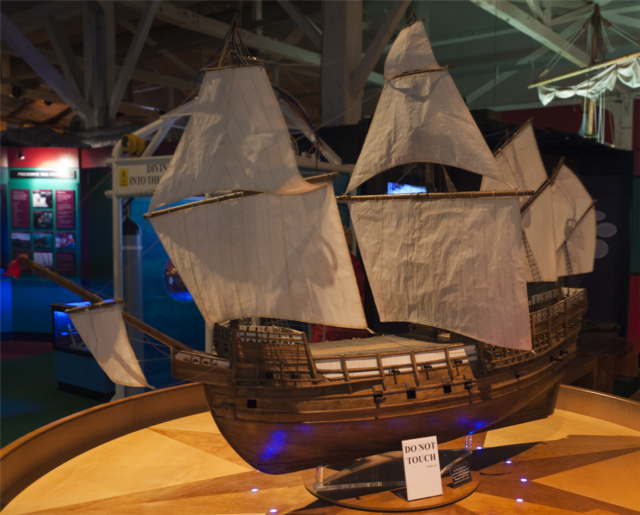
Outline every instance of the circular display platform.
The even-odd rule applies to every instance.
[[[266,475],[251,468],[227,445],[208,412],[150,426],[100,445],[71,459],[34,482],[15,497],[1,513],[8,515],[37,513],[58,514],[202,514],[337,515],[354,510],[315,498],[304,486],[315,479],[315,470],[276,476]],[[632,423],[620,425],[568,410],[559,397],[559,409],[549,418],[473,436],[474,460],[470,465],[479,481],[476,491],[452,505],[430,510],[428,514],[471,515],[526,513],[550,515],[587,514],[640,514],[640,429]],[[584,412],[594,413],[599,401],[586,398]],[[451,442],[440,447],[454,449],[463,446],[464,442]],[[640,404],[630,406],[631,417]]]

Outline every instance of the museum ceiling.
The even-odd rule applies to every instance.
[[[315,124],[321,122],[321,36],[323,28],[323,1],[164,1],[150,17],[145,2],[136,0],[100,1],[4,1],[0,4],[3,17],[1,119],[9,126],[42,125],[61,130],[80,123],[73,109],[51,85],[56,77],[66,82],[61,86],[76,90],[82,104],[93,77],[121,88],[121,101],[112,114],[118,125],[143,125],[197,95],[202,68],[217,63],[228,26],[236,18],[251,52],[264,61],[271,80],[296,98],[304,107]],[[588,22],[596,3],[584,0],[513,0],[509,1],[477,0],[437,1],[410,1],[402,19],[413,12],[423,19],[438,61],[447,66],[469,108],[501,110],[540,106],[536,91],[526,88],[547,68],[546,77],[555,76],[587,65]],[[598,2],[605,21],[601,53],[607,60],[640,50],[640,1],[606,0]],[[364,1],[362,16],[363,53],[376,41],[376,35],[394,5],[392,1]],[[363,112],[364,116],[373,114],[382,84],[370,77],[365,86]],[[113,59],[107,63],[85,57],[98,53],[102,45],[113,49]],[[6,36],[9,24],[19,32],[13,36],[27,42],[20,48],[12,48]],[[372,71],[382,73],[386,53],[399,29],[401,21]],[[126,60],[136,45],[140,53],[133,65]],[[40,63],[38,73],[23,59],[26,55]],[[611,101],[630,91],[622,89],[611,92]],[[119,75],[125,75],[124,83],[118,84]]]

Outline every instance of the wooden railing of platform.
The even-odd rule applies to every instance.
[[[89,450],[114,439],[141,429],[170,420],[208,411],[202,386],[196,383],[153,391],[97,406],[54,422],[18,439],[0,450],[0,509],[4,508],[12,499],[28,486],[50,471],[69,460]]]

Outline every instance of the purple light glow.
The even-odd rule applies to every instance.
[[[525,478],[521,478],[521,479],[520,481],[524,483],[528,482],[527,481],[527,479]]]
[[[506,464],[512,464],[512,461],[510,460],[506,460]]]
[[[277,509],[273,508],[269,511],[272,513],[276,513],[277,511]]]
[[[259,491],[258,490],[258,488],[254,488],[250,491],[255,492]]]
[[[519,503],[522,503],[523,501],[523,499],[521,498],[519,498],[515,500]]]
[[[484,448],[482,446],[478,446],[477,448],[478,450],[482,450]]]

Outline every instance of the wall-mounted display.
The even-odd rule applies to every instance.
[[[75,229],[75,191],[71,190],[56,190],[56,194],[55,199],[56,203],[55,207],[56,215],[56,227],[59,229]]]
[[[13,249],[31,249],[31,232],[11,232],[11,244]]]
[[[58,251],[56,254],[56,263],[57,273],[64,275],[76,275],[77,271],[76,266],[76,256],[75,252],[69,251]]]
[[[43,251],[45,252],[34,252],[34,261],[38,264],[50,270],[53,270],[53,252],[49,252]]]
[[[33,225],[35,229],[53,229],[53,211],[44,211],[34,210],[33,215]]]
[[[37,189],[32,191],[32,206],[35,208],[53,208],[53,201],[52,190],[39,190]]]
[[[75,238],[75,233],[57,233],[55,239],[55,247],[65,249],[75,249],[76,245]]]
[[[29,195],[30,191],[27,189],[11,189],[11,226],[14,228],[31,228],[30,215],[30,208]]]
[[[53,233],[39,232],[34,232],[33,237],[34,249],[49,249],[53,248]]]

